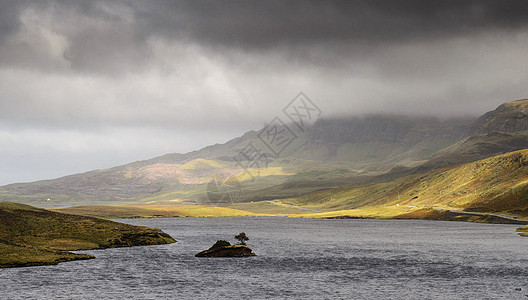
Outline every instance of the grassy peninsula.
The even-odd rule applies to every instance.
[[[159,229],[130,225],[92,217],[64,214],[17,203],[7,202],[0,202],[0,267],[11,267],[45,265],[56,264],[62,262],[83,259],[95,258],[90,255],[71,253],[66,251],[98,249],[132,246],[164,244],[176,242],[173,238]]]

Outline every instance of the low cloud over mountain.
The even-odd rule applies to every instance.
[[[257,129],[274,118],[300,90],[305,91],[327,116],[384,113],[411,115],[477,116],[503,102],[526,97],[527,91],[528,7],[526,1],[488,1],[191,1],[0,1],[0,184],[51,177],[90,169],[107,167],[170,152],[186,152],[209,144],[225,141],[250,129]]]

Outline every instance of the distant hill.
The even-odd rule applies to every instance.
[[[414,166],[428,159],[436,152],[459,141],[472,133],[474,119],[461,119],[439,120],[435,118],[412,117],[381,115],[369,115],[371,116],[327,119],[318,120],[313,127],[306,143],[299,148],[292,156],[305,159],[327,161],[341,161],[353,163],[357,167],[372,169],[383,169],[387,170],[397,165]]]
[[[528,146],[528,133],[522,132],[517,133],[497,132],[489,132],[491,133],[479,134],[468,137],[436,153],[426,162],[420,168],[428,170],[451,165],[469,162],[489,157],[495,155],[514,151],[527,148]]]
[[[383,115],[372,115],[360,117],[324,118],[301,130],[293,126],[289,126],[296,138],[277,156],[268,155],[268,165],[246,172],[242,166],[246,162],[240,160],[241,154],[250,144],[264,153],[270,151],[259,137],[259,131],[251,131],[224,144],[211,145],[202,149],[184,154],[170,154],[113,168],[72,175],[56,179],[8,185],[0,188],[0,200],[14,201],[41,206],[54,206],[96,204],[114,204],[127,202],[150,203],[208,203],[207,191],[212,181],[223,184],[225,178],[235,178],[242,186],[238,201],[270,200],[286,198],[319,190],[390,181],[406,175],[421,173],[448,166],[470,162],[508,152],[528,148],[528,100],[520,100],[504,104],[476,119],[461,119],[441,120],[433,118]]]
[[[390,182],[373,184],[357,187],[339,188],[310,193],[299,197],[283,200],[288,203],[320,210],[344,210],[371,207],[386,207],[391,206],[431,208],[439,207],[444,209],[494,213],[502,213],[524,217],[528,217],[528,149],[496,156],[474,162],[439,169],[420,174],[416,174],[400,178]]]
[[[370,116],[362,118],[320,120],[303,132],[296,130],[297,139],[277,158],[271,159],[265,171],[259,172],[259,176],[267,177],[255,186],[250,182],[250,191],[257,191],[268,186],[278,185],[293,181],[303,181],[321,178],[330,179],[355,177],[359,174],[368,175],[380,174],[389,170],[396,165],[415,166],[421,163],[433,153],[457,141],[468,134],[468,120],[460,120],[448,122],[431,119],[415,119],[408,117],[382,116]],[[51,180],[46,180],[29,183],[12,184],[0,188],[0,200],[15,201],[36,205],[113,204],[148,199],[181,199],[188,202],[199,201],[205,192],[205,186],[216,174],[235,175],[245,172],[234,160],[250,142],[266,152],[266,147],[257,137],[258,132],[251,131],[224,144],[213,145],[185,154],[170,154],[109,169],[92,171]],[[341,183],[328,182],[323,187],[334,186]],[[272,193],[266,200],[283,194]],[[304,192],[312,190],[308,187],[300,191]],[[42,202],[51,198],[51,203]],[[247,199],[253,195],[249,192]],[[307,178],[311,174],[314,178]]]
[[[473,134],[444,149],[433,155],[429,161],[423,164],[422,168],[425,170],[456,164],[465,163],[500,154],[528,148],[528,99],[524,99],[502,104],[496,109],[485,114],[478,119],[473,126]]]
[[[515,133],[528,131],[528,99],[523,99],[514,101],[502,104],[496,109],[485,114],[477,120],[476,128],[477,126],[476,134],[485,134],[495,132]]]

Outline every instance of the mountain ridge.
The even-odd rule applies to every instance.
[[[212,145],[184,154],[172,153],[103,170],[97,170],[29,183],[19,183],[0,187],[0,200],[17,201],[30,204],[55,205],[109,204],[131,202],[176,200],[190,203],[204,201],[207,183],[217,176],[230,177],[234,176],[246,186],[241,201],[249,201],[253,198],[268,199],[288,197],[293,193],[306,193],[317,189],[392,180],[399,177],[452,165],[465,163],[520,149],[528,148],[528,100],[524,99],[503,104],[479,118],[443,120],[434,118],[385,115],[373,115],[358,117],[321,119],[303,130],[292,127],[297,138],[278,156],[273,157],[267,164],[259,169],[245,169],[239,159],[242,152],[251,144],[264,153],[268,148],[259,135],[259,131],[252,130],[223,144]],[[45,199],[51,199],[51,203],[46,203]]]

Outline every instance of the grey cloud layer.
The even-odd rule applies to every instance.
[[[528,93],[528,5],[527,1],[476,0],[458,1],[246,1],[87,1],[0,1],[0,145],[8,145],[0,153],[4,157],[18,157],[22,152],[35,169],[34,173],[21,166],[19,180],[31,173],[53,176],[79,171],[77,160],[85,162],[82,170],[89,169],[88,165],[100,166],[103,160],[107,166],[169,152],[186,152],[205,145],[223,141],[249,129],[257,129],[270,120],[301,90],[316,102],[326,115],[343,114],[386,113],[452,115],[478,115],[503,102],[526,97]],[[16,158],[0,163],[0,183],[8,181],[16,166]],[[123,160],[111,160],[102,152],[110,152]]]
[[[424,111],[417,102],[435,107],[433,113],[445,114],[458,113],[449,106],[453,99],[466,104],[465,109],[484,101],[484,106],[457,114],[479,114],[485,106],[522,96],[526,91],[518,81],[524,79],[527,44],[528,2],[520,1],[274,1],[4,1],[0,2],[0,75],[1,79],[0,114],[5,122],[42,121],[61,126],[65,123],[143,122],[165,124],[173,121],[168,108],[188,112],[175,123],[192,122],[185,117],[215,123],[236,118],[243,121],[255,113],[268,117],[273,113],[268,107],[279,107],[300,89],[323,98],[325,111],[360,113],[378,110],[415,113]]]

